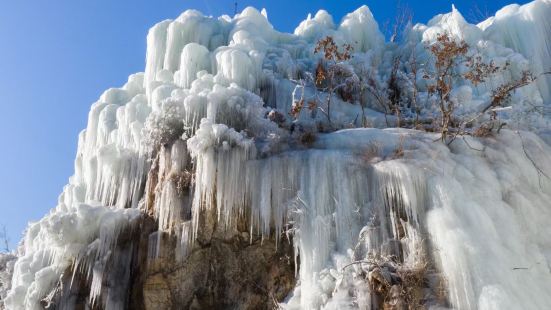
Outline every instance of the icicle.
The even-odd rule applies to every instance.
[[[193,244],[192,239],[192,225],[191,221],[187,221],[181,224],[181,229],[180,242],[177,246],[177,260],[184,261],[188,256],[191,252]]]
[[[201,45],[194,43],[188,43],[183,49],[181,53],[181,59],[180,63],[182,64],[179,71],[180,73],[180,86],[184,88],[190,88],[193,82],[197,77],[197,73],[204,70],[211,71],[211,66],[212,68],[209,52],[207,48]]]
[[[193,231],[194,239],[197,235],[199,217],[202,209],[212,209],[216,204],[218,220],[228,227],[237,214],[241,212],[245,205],[245,189],[244,185],[246,178],[246,161],[255,157],[256,150],[252,141],[224,125],[218,124],[212,124],[208,119],[203,119],[200,127],[195,136],[188,140],[188,147],[192,155],[197,161],[195,190],[192,207]]]
[[[40,299],[47,293],[51,291],[59,279],[61,274],[72,266],[77,270],[85,270],[92,281],[90,297],[93,302],[101,293],[102,278],[105,265],[100,262],[106,259],[114,252],[119,233],[124,229],[131,229],[141,214],[137,209],[120,210],[99,206],[78,205],[73,207],[72,211],[65,213],[52,213],[34,225],[28,238],[26,255],[20,258],[15,267],[13,286],[13,291],[23,295],[8,297],[7,302],[12,305],[14,309],[24,308],[29,309],[36,309],[40,307]],[[33,266],[35,277],[22,276],[27,273],[29,265]]]

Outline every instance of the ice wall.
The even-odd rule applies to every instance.
[[[549,19],[551,12],[550,2],[548,1],[535,1],[525,5],[521,6],[514,4],[505,7],[498,11],[495,16],[480,24],[479,27],[483,29],[485,38],[486,38],[520,53],[531,60],[531,69],[538,74],[548,71],[551,66],[551,52],[549,38],[549,33],[551,30],[551,23]],[[551,101],[551,77],[547,76],[543,76],[538,82],[538,87],[545,102]]]
[[[117,247],[119,235],[133,229],[144,215],[156,218],[159,231],[150,236],[151,260],[156,258],[161,246],[161,232],[176,236],[180,241],[177,252],[182,262],[193,247],[207,211],[216,210],[217,220],[230,236],[236,232],[236,224],[246,222],[251,234],[286,242],[291,238],[296,252],[298,286],[282,306],[292,309],[377,307],[381,302],[368,282],[380,276],[395,281],[399,269],[414,270],[430,265],[425,277],[444,278],[445,302],[438,302],[434,282],[426,287],[427,305],[440,306],[447,304],[458,309],[544,309],[550,306],[549,243],[546,223],[551,195],[551,149],[531,131],[544,136],[549,130],[550,80],[546,76],[514,93],[508,109],[498,114],[513,129],[487,139],[460,138],[449,146],[434,142],[436,135],[407,130],[347,129],[363,125],[357,118],[362,114],[373,127],[385,127],[389,124],[372,99],[367,101],[367,108],[333,95],[331,121],[318,109],[302,111],[295,119],[288,114],[298,98],[327,102],[329,94],[299,82],[313,72],[321,56],[313,52],[316,41],[330,34],[338,44],[349,43],[354,47],[353,58],[343,66],[351,79],[369,73],[377,82],[387,78],[396,57],[402,61],[401,70],[408,74],[405,62],[413,51],[421,64],[431,57],[426,48],[442,32],[466,41],[486,60],[511,64],[506,71],[479,86],[463,82],[452,95],[467,116],[489,100],[493,88],[520,75],[523,70],[551,70],[550,0],[539,0],[523,6],[508,6],[480,25],[469,25],[457,10],[434,17],[427,25],[414,25],[402,42],[386,43],[369,8],[364,6],[345,16],[338,25],[325,10],[308,17],[290,34],[277,32],[262,13],[251,7],[232,17],[211,18],[192,10],[153,26],[147,36],[147,54],[144,72],[131,75],[124,87],[108,89],[90,109],[87,128],[80,134],[75,169],[55,208],[40,221],[29,226],[6,302],[8,309],[39,309],[67,271],[84,273],[90,284],[89,305],[112,309],[124,309],[128,275],[123,267],[133,254]],[[104,274],[107,267],[120,270],[121,282]],[[427,98],[426,82],[419,80],[419,99]],[[426,102],[427,117],[436,111]]]
[[[506,131],[502,136],[475,145],[464,143],[451,148],[452,155],[445,158],[445,162],[452,160],[456,163],[451,165],[435,159],[435,166],[448,170],[440,176],[429,181],[433,194],[432,202],[435,206],[427,215],[427,225],[431,239],[438,251],[437,256],[448,281],[452,305],[460,309],[540,309],[548,307],[551,301],[548,293],[550,265],[549,246],[545,236],[548,227],[543,223],[549,214],[550,183],[549,174],[550,165],[549,146],[530,133]],[[444,177],[453,174],[453,179]],[[511,166],[517,167],[512,171]]]
[[[307,188],[311,192],[300,193],[293,205],[298,216],[296,225],[298,241],[294,241],[300,255],[300,306],[291,298],[289,304],[298,308],[319,308],[331,295],[335,299],[326,304],[329,308],[360,307],[365,283],[356,281],[362,269],[343,273],[343,267],[351,262],[367,258],[376,253],[393,253],[392,245],[397,243],[403,252],[401,259],[405,265],[413,266],[424,260],[423,255],[431,256],[446,279],[450,304],[456,309],[543,309],[551,303],[547,291],[551,284],[548,276],[550,265],[549,246],[546,240],[546,219],[549,215],[549,200],[551,191],[549,146],[532,134],[508,131],[498,138],[485,141],[468,138],[459,141],[450,148],[433,143],[431,137],[415,133],[372,130],[353,130],[330,134],[317,144],[324,152],[315,151],[305,158],[308,162],[289,167],[304,176],[298,188]],[[385,154],[385,145],[392,150],[400,134],[408,136],[403,157],[383,160],[364,155],[354,156],[342,150],[353,150],[358,153],[358,141],[381,144],[380,154]],[[356,242],[365,249],[357,252]],[[327,161],[319,163],[318,153]]]

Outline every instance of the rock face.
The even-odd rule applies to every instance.
[[[277,250],[273,241],[264,242],[261,246],[260,241],[256,241],[250,244],[248,238],[235,237],[230,240],[212,239],[210,243],[193,251],[184,263],[178,263],[162,259],[158,259],[147,268],[147,275],[143,285],[144,309],[264,309],[269,308],[286,296],[294,286],[294,268],[290,255],[290,247],[286,245],[281,246]]]

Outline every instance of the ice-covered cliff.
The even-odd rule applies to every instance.
[[[208,17],[190,9],[174,20],[159,22],[148,33],[145,72],[131,75],[124,87],[108,89],[90,109],[87,128],[80,134],[74,173],[59,198],[58,206],[38,222],[30,224],[13,271],[12,286],[4,301],[5,309],[164,309],[205,308],[372,309],[442,308],[465,309],[545,309],[551,307],[551,151],[550,142],[551,77],[538,75],[551,68],[551,0],[538,0],[523,6],[510,5],[479,25],[468,24],[455,7],[451,13],[435,16],[428,24],[411,26],[400,43],[386,42],[366,5],[345,16],[338,25],[325,10],[307,18],[291,34],[275,31],[264,13],[250,7],[235,16]],[[463,115],[470,115],[490,100],[493,88],[519,77],[526,69],[539,76],[536,82],[514,91],[506,107],[493,112],[508,125],[497,133],[484,137],[462,136],[448,144],[438,142],[438,133],[392,127],[397,120],[383,113],[374,98],[364,95],[365,106],[340,93],[332,94],[304,82],[316,68],[321,56],[313,51],[318,40],[330,35],[337,44],[350,43],[353,57],[342,64],[351,80],[368,74],[374,84],[387,79],[397,59],[401,74],[409,75],[412,54],[422,70],[429,70],[430,46],[442,32],[469,44],[481,57],[507,68],[480,85],[461,80],[450,96]],[[436,114],[426,80],[419,74],[416,97],[426,119]],[[320,106],[295,112],[297,102],[330,102],[332,111]],[[403,85],[404,92],[411,93],[411,85]]]

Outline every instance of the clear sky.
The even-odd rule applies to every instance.
[[[122,86],[128,75],[144,69],[146,35],[149,28],[163,19],[174,18],[190,7],[209,15],[233,14],[235,1],[219,0],[34,0],[3,0],[0,4],[0,145],[0,225],[6,225],[13,246],[17,244],[28,221],[38,220],[56,205],[57,197],[73,171],[73,161],[76,151],[78,133],[85,128],[89,107],[106,88]],[[453,2],[468,20],[480,21],[485,14],[493,15],[495,11],[510,2],[499,0],[426,0],[422,1],[404,0],[325,1],[315,0],[244,1],[237,1],[239,11],[249,5],[267,9],[269,20],[277,30],[291,32],[307,15],[323,8],[329,11],[337,22],[347,13],[364,4],[369,6],[380,26],[393,19],[398,7],[409,7],[413,13],[414,22],[427,22],[433,15],[449,12]]]

